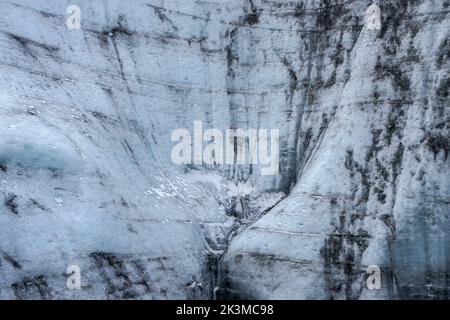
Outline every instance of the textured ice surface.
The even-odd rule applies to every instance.
[[[280,1],[260,0],[196,1],[192,0],[76,1],[13,0],[0,2],[0,276],[0,298],[13,299],[89,298],[93,299],[212,298],[215,286],[220,297],[344,299],[373,298],[448,298],[450,270],[450,189],[449,54],[450,7],[448,1],[381,0],[382,30],[369,30],[363,23],[369,0],[340,0]],[[170,159],[173,129],[184,128],[192,131],[195,120],[201,120],[206,128],[280,128],[280,176],[260,176],[258,166],[175,166]],[[365,290],[366,268],[374,264],[382,268],[382,290]],[[66,289],[67,266],[75,264],[81,267],[82,290]],[[81,30],[68,30],[66,8],[72,3],[81,7]]]

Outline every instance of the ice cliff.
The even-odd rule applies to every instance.
[[[248,298],[265,299],[449,299],[450,280],[450,60],[450,0],[396,0],[374,1],[381,8],[381,30],[368,28],[365,14],[372,0],[135,0],[131,1],[107,0],[0,0],[0,282],[0,299],[174,299]],[[257,165],[175,165],[169,156],[174,145],[170,134],[178,128],[192,129],[195,120],[210,128],[276,128],[280,130],[280,173],[276,176],[261,176]],[[373,264],[381,269],[381,289],[367,290],[367,268]],[[70,30],[66,24],[70,4],[81,8],[81,30]],[[71,290],[66,287],[69,265],[80,266],[81,290]]]

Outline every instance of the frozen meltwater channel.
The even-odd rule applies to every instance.
[[[199,1],[189,0],[77,1],[11,0],[0,3],[0,299],[50,299],[73,298],[117,299],[204,299],[219,298],[296,299],[361,299],[380,298],[449,299],[450,273],[450,139],[449,102],[450,8],[447,0],[392,0],[380,1],[362,0],[301,0],[285,1],[255,0]],[[193,130],[195,121],[201,121],[205,129],[279,129],[279,174],[262,176],[260,164],[191,163],[178,165],[172,162],[172,133],[179,129]],[[381,268],[381,289],[367,290],[367,269],[374,264]],[[80,266],[81,290],[70,290],[66,285],[69,265]],[[80,7],[80,28],[70,28],[71,4]]]

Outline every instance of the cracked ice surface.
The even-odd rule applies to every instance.
[[[0,297],[8,299],[94,298],[129,299],[211,298],[214,287],[219,284],[222,297],[281,298],[448,298],[450,266],[449,207],[449,39],[448,1],[382,1],[382,29],[375,32],[364,27],[364,13],[371,1],[268,1],[264,0],[200,1],[99,1],[76,1],[81,9],[81,30],[66,29],[66,9],[73,1],[13,0],[0,3]],[[260,176],[258,166],[174,166],[170,159],[172,130],[192,127],[197,119],[209,128],[278,128],[280,132],[280,176]],[[365,269],[374,263],[382,268],[382,290],[365,290]],[[82,290],[66,289],[67,267],[73,263],[81,267]]]
[[[203,120],[208,127],[224,129],[231,127],[227,72],[228,21],[238,22],[244,10],[241,1],[217,3],[135,1],[131,4],[120,1],[78,1],[82,11],[82,30],[68,30],[65,25],[67,1],[0,1],[3,14],[0,21],[1,83],[0,173],[2,201],[0,219],[0,298],[207,298],[211,296],[210,271],[206,262],[208,255],[222,253],[235,219],[229,214],[235,197],[253,195],[248,199],[255,215],[280,199],[280,193],[271,178],[260,182],[258,177],[249,177],[248,171],[226,168],[178,167],[171,163],[170,154],[173,144],[170,133],[177,128],[191,128],[195,120]],[[82,273],[82,291],[71,291],[66,288],[66,268],[73,264],[79,265]],[[189,284],[203,281],[203,291],[195,292]],[[260,116],[261,125],[269,122],[270,116]]]

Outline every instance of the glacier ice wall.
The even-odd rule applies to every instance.
[[[73,1],[13,0],[0,2],[0,115],[0,298],[11,299],[92,298],[96,299],[273,298],[351,299],[382,298],[448,298],[450,266],[449,91],[449,1],[381,0],[382,30],[368,30],[364,16],[370,0],[316,0],[275,1],[267,0],[195,1],[191,0],[75,1],[81,7],[81,30],[68,30],[66,9]],[[180,127],[191,130],[196,119],[209,128],[278,128],[280,132],[280,175],[260,176],[258,167],[238,165],[220,166],[174,165],[171,160],[171,133]],[[70,291],[66,286],[68,265],[80,265],[83,289]],[[382,289],[366,290],[367,266],[378,265],[382,271]],[[246,218],[237,214],[237,203],[245,204]]]

